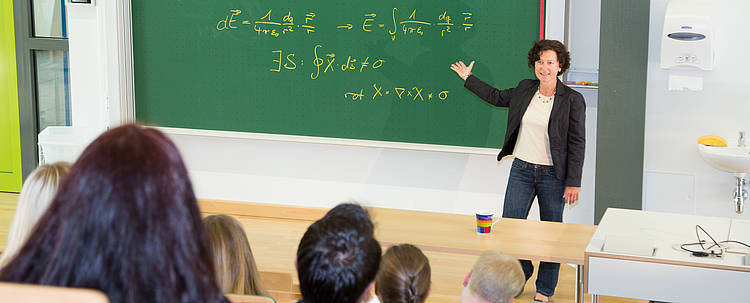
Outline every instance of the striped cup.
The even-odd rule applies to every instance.
[[[490,234],[492,228],[500,219],[493,220],[494,214],[488,211],[478,211],[474,214],[476,214],[476,218],[477,230],[478,234]]]

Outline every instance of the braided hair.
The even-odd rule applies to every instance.
[[[382,303],[421,303],[425,301],[429,293],[431,281],[430,280],[431,272],[429,261],[420,249],[410,244],[400,244],[389,248],[385,253],[382,259],[380,269],[375,279],[376,283],[375,286],[376,292]]]

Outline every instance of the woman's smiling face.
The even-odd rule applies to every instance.
[[[558,62],[557,53],[553,50],[545,50],[540,54],[540,58],[535,63],[535,74],[538,79],[542,82],[547,83],[556,82],[557,73],[561,70]]]

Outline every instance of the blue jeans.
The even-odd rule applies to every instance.
[[[565,188],[564,182],[556,178],[553,166],[539,165],[527,162],[516,158],[513,162],[506,191],[502,217],[508,218],[527,219],[534,198],[538,197],[541,221],[547,221],[562,222],[562,215],[564,207],[563,193]],[[551,298],[557,286],[560,263],[540,262],[535,291]],[[534,267],[529,260],[520,260],[527,281],[533,273]]]

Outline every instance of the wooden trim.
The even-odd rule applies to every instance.
[[[5,301],[18,302],[59,302],[63,303],[67,302],[86,303],[109,303],[108,297],[101,290],[68,287],[35,285],[4,282],[0,282],[0,295]]]
[[[302,299],[301,293],[279,291],[269,290],[269,295],[273,297],[276,301],[277,302],[296,302],[296,300]]]
[[[681,266],[685,266],[701,268],[714,269],[735,271],[744,272],[750,272],[750,267],[746,266],[732,266],[716,264],[697,263],[693,262],[679,261],[661,259],[637,257],[638,256],[629,256],[608,254],[591,252],[586,254],[586,261],[587,263],[590,257],[595,257],[609,259],[614,259],[632,261],[651,263],[665,264]]]
[[[329,209],[323,208],[307,207],[260,203],[250,202],[239,202],[220,200],[202,199],[198,199],[200,210],[203,214],[224,214],[236,216],[251,217],[257,217],[281,219],[296,220],[315,221],[324,216]]]
[[[583,289],[585,293],[589,293],[588,285],[589,283],[589,253],[585,251],[584,256],[584,270],[583,285]]]
[[[418,247],[420,250],[427,251],[446,253],[460,254],[465,255],[473,255],[480,256],[483,250],[472,249],[468,248],[464,249],[465,248],[458,248],[444,247],[438,246],[424,245],[412,243],[413,245]],[[398,243],[383,241],[379,241],[379,242],[384,250],[392,246],[398,245],[402,243]]]
[[[277,303],[275,298],[269,296],[249,295],[241,294],[227,293],[223,295],[232,303]]]

